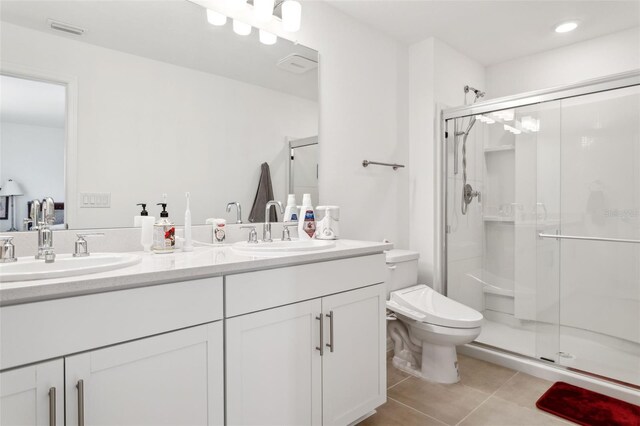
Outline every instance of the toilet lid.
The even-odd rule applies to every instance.
[[[412,287],[392,292],[388,306],[393,309],[394,306],[407,309],[412,313],[411,317],[423,322],[442,326],[460,328],[473,328],[481,326],[483,317],[481,313],[471,308],[453,300],[437,292],[425,285],[418,285]]]

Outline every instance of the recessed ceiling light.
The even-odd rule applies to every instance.
[[[571,22],[565,22],[560,24],[555,28],[555,32],[560,33],[564,33],[569,32],[574,30],[578,27],[578,23],[574,21],[569,21]]]

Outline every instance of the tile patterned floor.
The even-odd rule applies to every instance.
[[[388,402],[378,409],[376,414],[360,423],[361,426],[414,426],[449,425],[480,426],[484,425],[497,426],[563,425],[572,424],[539,410],[535,406],[536,401],[553,383],[493,364],[458,354],[461,382],[451,385],[444,385],[427,382],[411,376],[393,367],[390,357],[387,362]]]

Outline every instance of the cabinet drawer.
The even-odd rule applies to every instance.
[[[4,307],[0,308],[0,370],[68,354],[87,350],[177,329],[219,320],[223,317],[223,281],[221,277],[204,279],[110,292]]]
[[[270,308],[324,296],[384,282],[386,278],[385,255],[381,254],[372,255],[296,266],[227,276],[225,285],[226,297],[226,317],[231,317]]]

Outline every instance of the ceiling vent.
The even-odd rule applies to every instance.
[[[69,24],[58,21],[53,20],[48,18],[48,23],[51,29],[64,32],[70,34],[81,36],[85,33],[85,29]]]
[[[277,66],[282,69],[296,74],[302,74],[307,72],[318,67],[317,61],[307,58],[298,54],[290,54],[278,62]]]

